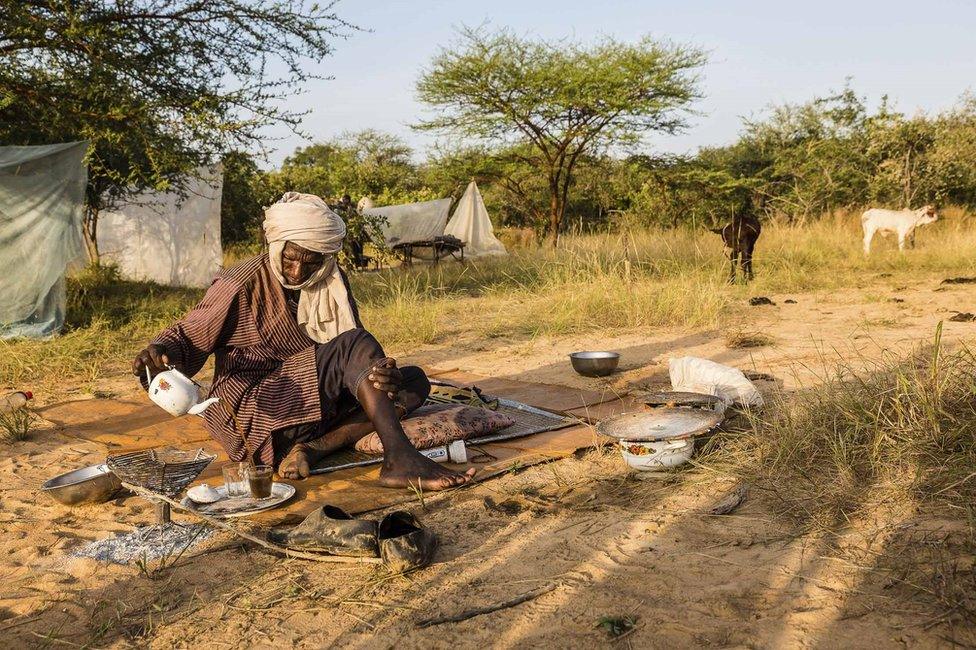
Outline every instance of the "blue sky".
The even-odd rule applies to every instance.
[[[568,0],[413,0],[341,0],[335,9],[342,18],[365,29],[335,43],[336,50],[316,71],[334,79],[310,83],[306,94],[289,101],[290,107],[311,110],[303,128],[316,140],[326,140],[345,131],[373,128],[397,134],[417,149],[419,158],[433,136],[413,132],[408,126],[423,115],[423,107],[415,101],[414,85],[421,71],[439,49],[455,41],[455,26],[487,24],[508,27],[524,35],[552,39],[567,37],[585,42],[606,35],[631,42],[646,34],[706,49],[710,59],[701,76],[705,99],[696,106],[700,112],[683,135],[651,138],[650,145],[659,151],[684,152],[734,141],[743,117],[756,116],[772,104],[803,101],[841,88],[849,76],[856,91],[874,104],[886,93],[903,112],[935,111],[950,107],[966,90],[976,90],[976,1],[952,0],[775,2],[767,0],[704,1]],[[277,164],[297,146],[309,143],[281,128],[271,128],[268,135],[283,139],[273,144],[272,164]]]

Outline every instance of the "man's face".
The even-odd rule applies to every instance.
[[[294,286],[302,284],[313,274],[320,269],[325,261],[326,256],[322,253],[308,250],[291,242],[286,242],[282,252],[282,273],[288,285]]]

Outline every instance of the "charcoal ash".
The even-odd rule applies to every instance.
[[[212,537],[218,531],[207,524],[182,525],[170,522],[168,523],[136,527],[132,532],[119,534],[72,549],[68,554],[73,557],[86,558],[123,565],[133,564],[141,560],[149,561],[167,557],[175,557]]]

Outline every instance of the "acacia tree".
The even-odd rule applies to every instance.
[[[459,42],[440,51],[416,84],[419,98],[434,110],[434,116],[416,126],[478,141],[492,149],[502,147],[543,176],[547,190],[546,211],[536,216],[544,225],[545,238],[554,247],[557,243],[576,166],[584,155],[598,155],[609,147],[636,144],[652,132],[674,133],[682,128],[691,103],[699,97],[695,72],[706,62],[702,50],[644,38],[634,45],[607,38],[591,46],[569,41],[531,41],[504,30],[495,32],[467,28],[460,31]]]
[[[355,132],[347,132],[329,141],[314,144],[296,149],[283,163],[281,171],[300,172],[306,169],[314,174],[321,186],[320,195],[336,198],[345,193],[352,195],[354,201],[364,196],[369,196],[375,199],[384,193],[400,196],[415,189],[418,182],[416,165],[411,160],[413,150],[397,136],[370,129]]]
[[[72,140],[89,140],[89,181],[84,229],[90,259],[98,262],[97,225],[99,213],[131,193],[149,189],[181,189],[186,179],[198,166],[215,162],[225,151],[261,148],[261,130],[269,124],[284,124],[296,130],[304,114],[290,109],[284,101],[317,76],[307,70],[332,51],[330,43],[352,28],[333,13],[331,3],[309,5],[301,0],[0,0],[0,142],[7,144],[42,144]]]

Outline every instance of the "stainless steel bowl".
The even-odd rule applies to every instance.
[[[42,485],[41,490],[59,502],[70,506],[103,503],[111,499],[116,492],[122,487],[120,481],[105,464],[99,464],[68,472],[50,479]]]
[[[579,374],[590,377],[597,377],[610,375],[617,367],[620,355],[614,352],[596,351],[582,351],[573,353],[569,355],[574,370]]]

